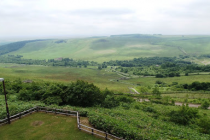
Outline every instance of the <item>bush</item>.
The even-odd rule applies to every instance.
[[[204,109],[208,109],[208,108],[210,105],[210,103],[208,101],[204,101],[203,103],[202,101],[201,108]]]
[[[124,109],[129,110],[130,108],[130,104],[126,103],[122,103],[121,105]]]
[[[152,91],[153,95],[160,96],[161,94],[160,90],[159,92],[159,87],[155,87],[155,89],[154,87]]]
[[[198,126],[202,127],[200,129],[200,132],[207,134],[210,134],[210,119],[206,116],[202,117],[200,120],[199,118],[197,122]]]
[[[159,80],[158,80],[154,83],[157,84],[163,84],[165,82],[163,82]]]
[[[187,125],[190,123],[193,123],[193,119],[200,117],[198,115],[198,110],[195,108],[190,108],[188,105],[188,103],[185,107],[184,103],[181,108],[177,111],[171,111],[169,114],[170,119],[173,123],[174,122],[178,124]]]
[[[117,98],[119,102],[131,103],[135,101],[132,97],[120,96],[118,97]]]
[[[65,104],[68,104],[76,106],[88,107],[93,106],[99,104],[104,101],[104,97],[99,88],[92,84],[92,83],[90,84],[87,82],[80,80],[76,81],[78,82],[72,83],[70,85],[70,87],[69,85],[67,90],[66,88],[66,92],[62,93],[62,98]]]
[[[119,100],[114,96],[107,95],[107,96],[102,104],[102,107],[109,108],[111,108],[119,106],[120,104]]]
[[[143,110],[143,111],[147,112],[151,112],[156,113],[156,110],[152,107],[146,106],[148,107],[144,107]]]
[[[55,104],[56,105],[60,105],[58,104],[62,103],[62,98],[61,100],[60,96],[52,96],[54,97],[49,97],[44,100],[44,104],[45,103],[48,105]]]

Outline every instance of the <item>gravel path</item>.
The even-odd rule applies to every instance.
[[[190,107],[194,107],[197,108],[202,105],[200,104],[196,104],[188,103],[189,108]],[[182,106],[183,103],[181,102],[175,102],[175,105],[178,106]],[[139,99],[139,102],[143,102],[143,100],[147,102],[151,101],[148,99]],[[185,103],[184,103],[185,105],[187,104]],[[210,107],[208,108],[209,110],[210,108]]]

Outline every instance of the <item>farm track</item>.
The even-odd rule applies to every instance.
[[[189,108],[190,107],[193,107],[197,108],[202,105],[200,104],[196,104],[188,103]],[[151,100],[147,99],[139,99],[139,102],[143,102],[144,101],[149,102]],[[178,106],[182,106],[183,103],[181,102],[175,102],[175,105]],[[210,107],[207,108],[210,110]],[[186,105],[186,103],[183,104]]]
[[[136,89],[129,87],[130,91],[132,90],[137,94],[141,94],[137,91],[136,90]]]

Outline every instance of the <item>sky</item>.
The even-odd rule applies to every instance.
[[[187,35],[195,34],[208,35],[210,34],[210,0],[0,0],[0,39],[4,38],[21,37],[36,37],[40,38],[51,37],[94,36],[106,36],[120,34],[146,34]]]

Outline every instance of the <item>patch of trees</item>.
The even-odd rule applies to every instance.
[[[187,65],[184,69],[185,71],[192,72],[209,72],[210,70],[210,65],[199,65],[193,64],[191,65]]]
[[[180,75],[180,73],[178,72],[169,72],[171,73],[158,74],[156,74],[156,78],[160,78],[171,77],[176,77],[174,76],[179,77]]]
[[[98,69],[100,70],[104,68],[107,68],[107,66],[105,62],[103,62],[102,65],[98,65]]]
[[[21,58],[24,56],[20,55],[9,55],[7,56],[0,56],[0,63],[15,63],[20,64],[35,65],[39,65],[56,66],[63,66],[80,67],[87,67],[89,65],[93,66],[97,66],[98,65],[97,62],[96,62],[90,61],[92,62],[79,60],[78,61],[68,58],[62,58],[59,60],[52,59],[48,59],[48,61],[44,60],[27,59]]]
[[[164,64],[163,67],[170,67],[168,66],[173,67],[171,66],[176,67],[177,65],[182,66],[187,65],[192,63],[190,62],[178,60],[177,61],[176,57],[149,57],[147,58],[135,58],[132,60],[123,60],[119,61],[119,60],[114,61],[112,60],[108,62],[107,63],[106,61],[107,65],[114,66],[131,67],[136,67],[147,66],[156,65],[160,65]]]
[[[203,55],[199,56],[202,57],[210,58],[210,54],[205,54]]]
[[[0,55],[1,55],[11,52],[15,51],[21,48],[27,44],[28,43],[39,41],[44,41],[42,40],[27,40],[29,41],[24,41],[16,42],[4,45],[0,46]]]
[[[40,83],[36,82],[26,83],[23,82],[19,79],[16,80],[11,82],[12,81],[6,81],[5,84],[7,85],[6,88],[7,93],[12,94],[17,94],[19,100],[28,101],[34,100],[38,100],[44,102],[44,103],[49,105],[51,104],[62,105],[83,106],[81,107],[99,106],[99,105],[106,108],[111,108],[120,105],[120,102],[133,102],[133,99],[128,97],[120,96],[121,97],[114,96],[114,92],[107,89],[101,91],[98,87],[91,83],[86,82],[81,80],[76,81],[69,84],[55,83],[44,82]],[[0,84],[0,94],[4,94],[2,92],[2,87]]]
[[[54,42],[58,44],[62,43],[66,43],[66,41],[64,40],[59,40],[57,41]]]
[[[199,90],[210,91],[210,82],[202,82],[196,81],[191,84],[184,84],[182,85],[184,89],[187,89],[195,91]]]

